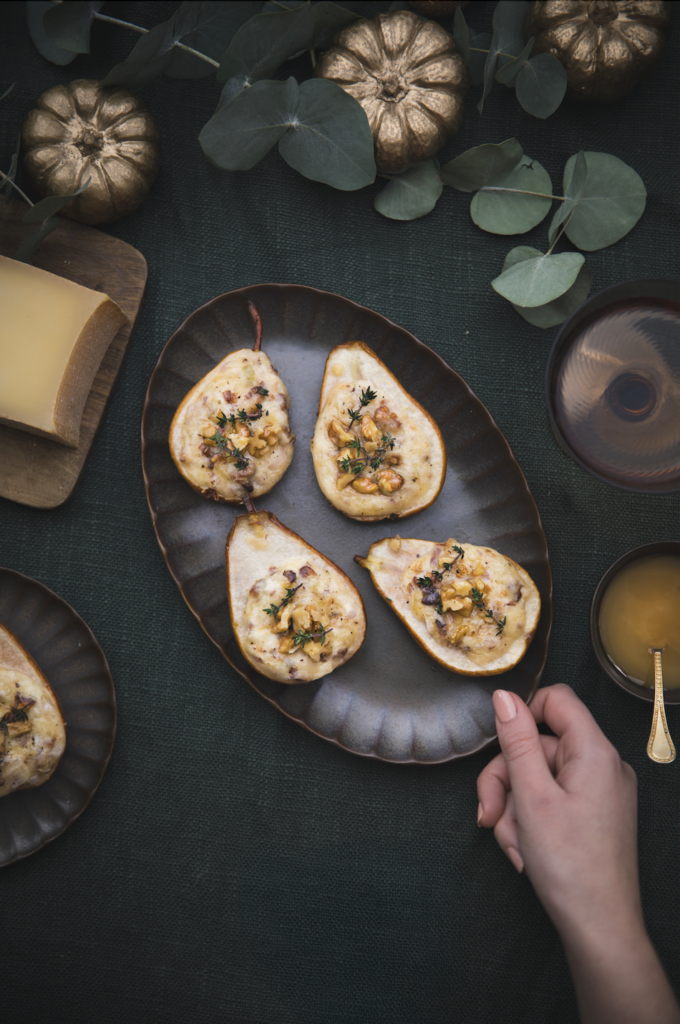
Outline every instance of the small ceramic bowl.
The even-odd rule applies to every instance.
[[[624,566],[642,557],[668,554],[680,557],[680,541],[661,541],[647,544],[629,551],[612,564],[600,580],[595,590],[591,604],[590,617],[591,640],[596,657],[601,667],[613,681],[623,689],[641,699],[654,702],[654,689],[641,686],[630,679],[611,661],[606,652],[600,636],[599,617],[602,599],[607,588],[614,577]],[[669,704],[680,704],[680,689],[664,690],[664,703]]]

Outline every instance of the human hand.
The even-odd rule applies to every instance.
[[[517,869],[525,870],[545,908],[562,934],[576,930],[601,928],[606,922],[642,926],[637,867],[637,785],[634,770],[625,764],[573,690],[563,684],[537,690],[530,708],[516,695],[496,690],[493,699],[500,744],[503,752],[488,764],[478,778],[479,824],[493,829],[498,843]],[[546,722],[556,736],[539,735],[536,722]]]
[[[571,687],[557,685],[537,690],[530,708],[516,695],[500,690],[492,694],[501,753],[488,764],[478,777],[479,824],[494,829],[496,840],[517,869],[526,871],[535,890],[562,937],[574,979],[582,1024],[640,1024],[641,1020],[664,1024],[680,1024],[680,1009],[645,930],[640,900],[637,864],[637,781],[633,769],[623,761]],[[556,736],[539,735],[538,722],[546,722]]]

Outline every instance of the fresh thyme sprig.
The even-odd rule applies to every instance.
[[[269,390],[261,386],[256,386],[253,390],[254,392],[259,394],[264,397],[269,396]]]
[[[453,550],[462,558],[460,559],[464,558],[465,553],[463,548],[457,545],[453,545]]]
[[[484,612],[485,617],[490,618],[497,627],[496,636],[500,636],[507,622],[507,616],[502,619],[496,619],[493,612],[485,606],[482,592],[477,588],[472,588],[471,595],[473,602],[478,609]]]
[[[350,425],[362,415],[361,409],[368,405],[377,398],[377,393],[368,387],[366,390],[362,390],[360,401],[360,406],[358,410],[347,409],[347,412],[350,418]]]
[[[255,403],[255,411],[247,412],[246,409],[241,409],[235,414],[228,416],[221,410],[217,415],[217,425],[221,428],[225,428],[228,424],[235,429],[237,422],[246,423],[250,420],[259,419],[263,415],[261,403]],[[266,396],[269,392],[262,388],[265,392]]]
[[[318,632],[307,632],[301,631],[294,635],[293,638],[294,646],[302,645],[303,649],[305,644],[314,640],[319,639],[322,646],[324,645],[326,636],[332,631],[332,628],[328,629],[321,628]]]
[[[286,596],[279,605],[272,603],[269,607],[262,609],[269,615],[276,615],[280,609],[284,608],[289,603],[296,592],[304,584],[301,584],[294,588],[286,588]]]
[[[382,444],[374,452],[369,454],[358,438],[348,444],[347,447],[357,452],[356,457],[347,456],[341,460],[340,465],[343,472],[351,472],[357,476],[365,468],[370,465],[373,470],[379,469],[389,452],[394,448],[395,440],[390,434],[382,434],[381,439]]]
[[[214,447],[218,449],[218,454],[222,454],[234,458],[237,469],[245,469],[249,464],[249,458],[239,449],[234,446],[230,438],[221,434],[216,431],[213,435],[205,438],[206,441],[213,442]]]

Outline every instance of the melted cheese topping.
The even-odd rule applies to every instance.
[[[459,546],[452,538],[444,545],[437,545],[427,554],[411,562],[402,574],[401,584],[407,595],[411,611],[426,627],[431,638],[439,647],[457,647],[475,664],[482,666],[498,659],[525,632],[527,618],[523,584],[518,565],[492,549],[468,544]]]
[[[298,558],[270,568],[270,574],[251,585],[245,607],[243,633],[246,656],[268,676],[288,682],[301,682],[317,679],[329,673],[354,653],[363,637],[365,625],[361,603],[345,580],[313,556],[305,560]]]
[[[352,383],[341,383],[331,389],[320,412],[313,442],[316,475],[326,495],[333,504],[348,515],[359,518],[379,518],[408,511],[422,504],[432,490],[435,479],[439,480],[441,470],[432,466],[430,439],[419,421],[419,417],[403,401],[397,404],[395,397],[373,380],[359,380]],[[376,395],[375,399],[362,406],[362,395],[369,391]],[[348,409],[358,412],[359,418],[352,422]]]
[[[50,689],[37,677],[37,673],[32,677],[18,670],[0,667],[0,718],[13,717],[12,712],[24,698],[36,702],[24,709],[25,721],[7,722],[0,725],[0,798],[18,789],[37,786],[46,781],[54,770],[64,750],[66,740],[64,724],[55,698]]]
[[[265,353],[242,349],[229,354],[189,392],[179,407],[171,425],[169,441],[172,457],[180,472],[196,490],[217,500],[240,502],[246,490],[255,498],[269,491],[282,476],[292,460],[295,438],[290,432],[288,416],[289,398],[287,389]]]

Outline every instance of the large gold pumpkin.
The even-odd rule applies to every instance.
[[[84,192],[61,210],[62,214],[87,224],[110,222],[135,210],[146,197],[157,175],[160,162],[160,137],[156,122],[137,95],[121,87],[101,87],[98,81],[76,80],[67,85],[57,85],[43,93],[25,119],[22,129],[25,167],[37,191],[44,196],[68,194],[74,192],[90,178],[90,184]]]
[[[411,165],[429,159],[460,126],[464,108],[464,97],[469,87],[469,75],[466,62],[457,52],[453,38],[436,22],[421,19],[409,10],[379,14],[372,21],[362,19],[345,28],[334,38],[332,47],[319,58],[315,74],[333,80],[360,103],[366,112],[374,140],[377,170],[383,173],[398,173]]]
[[[566,70],[569,93],[579,99],[612,102],[626,95],[661,59],[673,17],[673,3],[656,0],[590,0],[548,0],[530,4],[525,27],[527,37],[535,36],[535,52],[550,52],[562,62]]]

